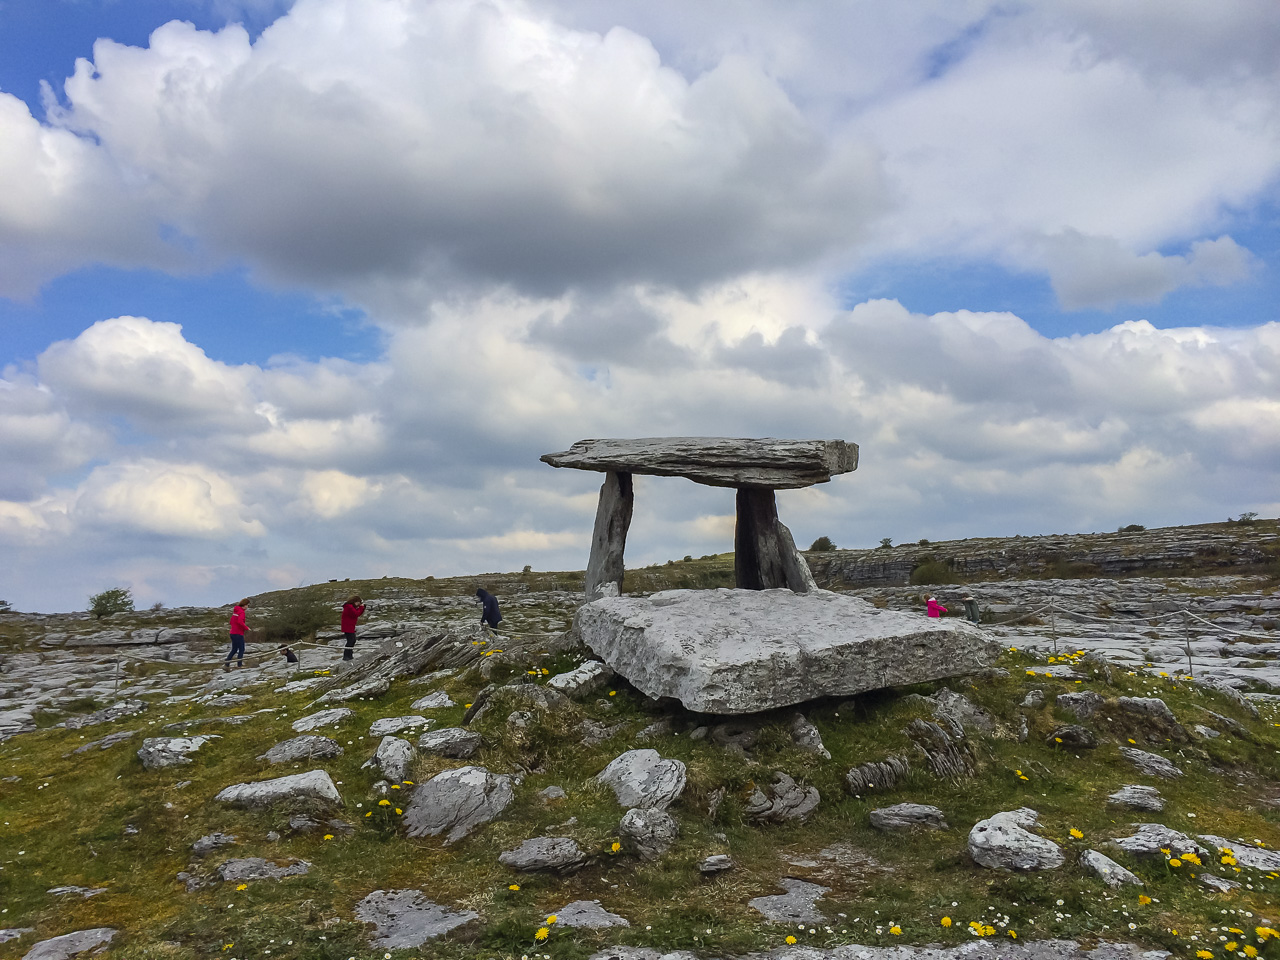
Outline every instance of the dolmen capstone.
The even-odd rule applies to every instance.
[[[652,698],[677,698],[688,710],[717,714],[745,714],[769,710],[830,696],[851,696],[861,692],[970,674],[991,666],[1001,649],[975,626],[959,619],[931,619],[918,614],[880,609],[861,599],[820,589],[802,594],[786,589],[721,589],[711,590],[674,590],[641,597],[604,597],[580,607],[574,625],[586,645],[638,689]]]

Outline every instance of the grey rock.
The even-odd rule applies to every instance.
[[[1233,719],[1212,711],[1204,711],[1212,720],[1234,736],[1244,739],[1252,739],[1252,736],[1247,728]]]
[[[1013,811],[1004,811],[977,823],[970,832],[968,842],[969,853],[976,863],[985,868],[1012,871],[1047,870],[1061,866],[1065,858],[1056,843],[1030,832],[1030,828],[1037,825],[1038,813],[1030,808],[1020,808]]]
[[[61,724],[68,729],[80,729],[87,726],[109,722],[143,712],[147,709],[148,705],[144,700],[127,699],[116,703],[86,716],[69,718]]]
[[[305,732],[327,726],[335,726],[348,717],[352,716],[353,712],[350,708],[338,707],[319,711],[298,719],[291,724],[291,728],[296,732]]]
[[[1207,872],[1200,872],[1197,876],[1197,881],[1202,885],[1216,892],[1223,893],[1228,893],[1234,890],[1241,888],[1241,884],[1235,881],[1229,880]]]
[[[416,754],[413,744],[408,741],[392,736],[385,736],[381,741],[374,756],[362,765],[362,769],[372,769],[381,773],[387,780],[398,783],[404,780],[408,775],[410,765]]]
[[[745,718],[727,721],[717,724],[711,728],[709,736],[712,742],[724,747],[745,752],[753,748],[759,740],[760,733],[758,721],[752,718]]]
[[[130,739],[137,735],[140,731],[136,730],[118,731],[98,740],[92,741],[77,747],[71,754],[79,754],[96,749],[105,750],[117,744]]]
[[[640,730],[636,735],[636,740],[641,741],[645,741],[671,735],[674,730],[674,725],[670,718],[664,718],[648,725]]]
[[[975,626],[955,619],[937,620],[878,608],[858,598],[819,590],[801,595],[786,589],[758,590],[669,590],[646,598],[631,597],[601,598],[578,609],[574,627],[591,649],[642,692],[653,698],[674,697],[690,710],[719,714],[749,714],[828,696],[847,696],[866,691],[972,673],[990,666],[1000,649]]]
[[[1105,699],[1098,693],[1091,691],[1082,691],[1060,694],[1055,700],[1055,706],[1073,714],[1079,719],[1087,719],[1095,714],[1100,707],[1105,703]]]
[[[483,744],[483,738],[479,733],[458,727],[450,727],[426,732],[420,736],[417,742],[418,749],[426,753],[458,759],[469,759]]]
[[[1200,835],[1199,839],[1214,846],[1221,855],[1229,850],[1239,866],[1267,872],[1280,872],[1280,853],[1271,850],[1213,835]]]
[[[280,687],[275,688],[275,692],[289,694],[305,691],[325,682],[328,678],[321,676],[292,681]]]
[[[517,847],[500,853],[498,860],[502,865],[524,872],[552,872],[560,874],[569,874],[581,868],[586,862],[586,855],[571,838],[559,837],[539,837],[526,840]]]
[[[340,703],[358,699],[376,697],[386,693],[390,686],[390,678],[383,676],[373,676],[344,687],[331,690],[322,695],[316,702],[321,703]]]
[[[947,730],[942,724],[916,718],[906,727],[904,731],[920,753],[924,756],[934,774],[940,778],[957,780],[974,775],[976,764],[972,748],[961,729],[945,718],[941,720],[951,728]]]
[[[613,679],[614,671],[601,661],[587,661],[570,671],[551,677],[547,682],[547,686],[571,698],[587,697],[593,694]]]
[[[199,702],[207,706],[214,707],[226,707],[238,705],[253,699],[252,695],[226,693],[214,697],[206,698],[200,698]]]
[[[1108,796],[1108,803],[1132,809],[1155,812],[1161,812],[1164,807],[1164,801],[1156,788],[1143,785],[1126,785],[1116,792]]]
[[[300,815],[292,815],[289,820],[289,828],[291,832],[296,833],[308,834],[318,832],[322,830],[336,834],[351,835],[355,830],[350,824],[338,819],[332,819],[322,822],[311,817]],[[280,839],[277,833],[274,838],[268,833],[268,839]]]
[[[33,945],[23,956],[23,960],[68,960],[78,954],[91,950],[97,950],[109,944],[117,933],[114,928],[100,927],[73,932],[41,941]]]
[[[576,729],[584,746],[593,746],[603,742],[624,731],[628,725],[625,721],[610,725],[606,725],[594,720],[587,719],[581,722]]]
[[[1172,779],[1183,775],[1183,771],[1165,758],[1156,754],[1134,748],[1121,746],[1120,751],[1121,755],[1143,773],[1167,779]]]
[[[532,712],[526,711],[513,711],[507,718],[506,722],[509,727],[518,730],[524,730],[531,726],[535,721],[536,717]]]
[[[443,679],[453,676],[456,671],[452,669],[444,669],[434,671],[409,681],[411,686],[429,685]]]
[[[248,808],[262,808],[285,802],[302,800],[317,801],[324,805],[341,806],[342,800],[328,772],[314,770],[303,773],[262,781],[232,785],[219,792],[214,799],[232,806]]]
[[[377,889],[357,904],[354,913],[358,921],[375,926],[372,946],[379,949],[415,948],[456,928],[479,918],[477,913],[470,911],[455,912],[426,899],[419,890],[383,891]]]
[[[434,691],[413,702],[410,706],[410,710],[441,709],[457,706],[445,691]]]
[[[733,868],[736,865],[729,855],[721,854],[714,854],[707,857],[698,864],[699,871],[703,874],[713,874],[725,871]]]
[[[887,808],[875,809],[870,812],[870,823],[874,828],[885,831],[909,830],[915,828],[921,828],[933,830],[944,830],[949,829],[942,810],[935,806],[910,803],[901,803]]]
[[[1043,690],[1037,689],[1032,689],[1027,692],[1021,704],[1022,707],[1034,709],[1039,709],[1045,704],[1045,695]]]
[[[744,808],[744,813],[748,819],[763,822],[781,822],[793,820],[803,821],[816,809],[820,801],[820,794],[816,787],[802,787],[783,771],[774,771],[774,784],[757,786],[748,799]]]
[[[1203,739],[1215,739],[1221,736],[1220,732],[1210,727],[1200,724],[1195,724],[1193,728],[1196,734]]]
[[[434,721],[420,715],[410,715],[398,717],[382,718],[375,721],[369,728],[369,736],[380,737],[397,733],[403,730],[407,730],[432,725]]]
[[[106,892],[108,888],[104,887],[100,888],[93,888],[71,885],[51,888],[46,891],[48,894],[56,896],[65,896],[72,895],[79,896],[85,900]]]
[[[553,785],[545,788],[539,792],[539,796],[543,798],[544,802],[551,802],[565,799],[567,795],[563,788]]]
[[[217,832],[209,835],[203,836],[192,844],[191,851],[197,857],[203,857],[216,850],[232,844],[236,841],[236,836]]]
[[[820,732],[816,726],[802,713],[798,711],[792,715],[790,730],[792,740],[804,751],[815,754],[830,761],[831,755],[823,743]]]
[[[613,760],[595,779],[612,789],[619,804],[625,807],[650,807],[665,809],[675,802],[683,791],[686,781],[686,767],[680,760],[662,758],[656,750],[640,749],[626,752]]]
[[[37,727],[32,710],[25,708],[19,708],[0,711],[0,743],[16,735],[35,731]]]
[[[816,903],[830,888],[791,878],[783,878],[778,882],[787,892],[783,895],[761,897],[750,900],[748,905],[763,915],[768,922],[778,924],[826,924],[826,918],[816,909]]]
[[[470,717],[464,715],[464,724],[480,720],[492,710],[505,710],[509,712],[513,709],[539,714],[559,713],[572,707],[572,703],[565,695],[554,689],[534,684],[520,684],[497,687],[481,701],[478,695]]]
[[[1116,699],[1117,707],[1129,713],[1147,717],[1169,724],[1177,723],[1175,716],[1165,702],[1159,698],[1146,698],[1123,696]]]
[[[1170,855],[1176,857],[1191,852],[1201,856],[1209,856],[1209,851],[1184,834],[1160,824],[1148,823],[1135,824],[1139,829],[1133,836],[1114,839],[1111,844],[1136,857],[1164,857],[1162,850],[1167,849],[1171,851]]]
[[[274,745],[258,758],[274,765],[279,763],[328,759],[343,755],[344,750],[335,740],[317,735],[303,735]]]
[[[193,763],[188,754],[196,753],[204,744],[220,738],[214,734],[202,736],[163,738],[146,738],[137,753],[145,769],[152,770]]]
[[[283,864],[278,864],[260,857],[230,859],[218,866],[218,874],[223,882],[243,882],[268,879],[278,880],[290,876],[307,874],[311,866],[309,862],[302,860],[291,860]]]
[[[1079,725],[1072,724],[1059,727],[1050,734],[1045,741],[1048,746],[1066,749],[1095,749],[1098,745],[1098,738],[1091,730]]]
[[[618,915],[604,910],[598,900],[589,901],[579,900],[570,903],[556,911],[557,927],[596,929],[604,929],[612,927],[630,927],[629,921]]]
[[[857,797],[863,794],[892,790],[910,775],[909,759],[899,755],[891,755],[884,760],[867,763],[851,769],[846,775],[845,779],[848,790]]]
[[[618,826],[618,832],[624,849],[643,860],[655,860],[664,854],[675,841],[678,835],[678,824],[665,810],[654,808],[632,808],[625,813]]]
[[[926,700],[932,701],[932,712],[936,718],[949,720],[953,725],[962,729],[973,729],[983,733],[992,733],[996,727],[994,719],[985,711],[975,705],[965,696],[944,686]]]
[[[443,772],[415,789],[412,793],[403,817],[408,837],[436,836],[444,832],[446,846],[462,839],[478,827],[494,819],[504,811],[514,797],[511,778],[505,775],[494,774],[482,767],[468,766]]]
[[[1115,888],[1127,885],[1144,886],[1143,881],[1131,872],[1103,854],[1094,850],[1086,850],[1080,858],[1080,864],[1100,877],[1109,886]]]
[[[0,944],[19,939],[26,934],[33,932],[35,928],[4,928],[0,930]]]

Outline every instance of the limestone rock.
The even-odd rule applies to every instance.
[[[196,752],[206,743],[220,738],[214,735],[165,738],[146,738],[137,753],[145,769],[151,770],[193,763],[188,754]]]
[[[708,875],[718,873],[731,869],[736,865],[729,855],[721,854],[715,854],[707,857],[698,863],[698,868],[701,874]]]
[[[362,769],[372,769],[381,773],[387,780],[398,783],[404,780],[408,776],[409,766],[416,753],[411,742],[392,736],[385,736],[381,741],[374,756],[362,765]]]
[[[633,808],[627,811],[619,823],[618,832],[624,849],[643,860],[655,860],[665,853],[675,841],[678,835],[678,824],[664,809],[651,808]]]
[[[610,725],[606,725],[596,721],[588,719],[581,722],[576,728],[584,746],[593,746],[610,739],[626,729],[628,725],[625,721]]]
[[[398,717],[382,718],[375,721],[369,728],[369,735],[373,737],[380,737],[397,733],[403,730],[407,730],[430,725],[435,722],[421,715],[410,715]]]
[[[483,737],[478,733],[457,727],[452,727],[427,732],[421,735],[417,742],[418,749],[424,752],[457,759],[468,759],[483,745]]]
[[[375,927],[372,946],[379,949],[415,948],[460,926],[479,918],[478,914],[471,911],[454,912],[425,898],[419,890],[382,891],[376,889],[356,905],[354,913],[357,920]]]
[[[551,677],[547,682],[547,686],[571,698],[584,697],[589,696],[599,690],[613,678],[614,672],[605,664],[599,661],[589,660],[568,672]]]
[[[0,711],[0,743],[16,735],[34,731],[37,727],[32,710],[25,708],[19,708]]]
[[[814,724],[802,713],[797,711],[792,717],[790,727],[791,739],[803,750],[817,755],[830,761],[831,755],[823,743],[820,732]]]
[[[674,724],[671,719],[665,717],[646,726],[635,735],[635,739],[642,742],[671,735],[674,731]]]
[[[1095,850],[1085,850],[1080,859],[1081,865],[1096,874],[1109,886],[1114,888],[1126,885],[1144,886],[1143,881],[1131,872],[1106,856]]]
[[[232,806],[248,808],[263,808],[287,801],[302,800],[319,801],[322,805],[340,806],[342,801],[337,789],[328,773],[319,769],[303,773],[262,781],[232,785],[219,792],[214,799]]]
[[[553,785],[545,788],[539,792],[539,796],[542,797],[544,802],[547,803],[565,799],[567,795],[563,788]]]
[[[775,782],[763,787],[757,786],[748,799],[743,812],[749,820],[775,823],[793,820],[803,821],[816,809],[820,801],[820,794],[816,787],[802,787],[783,771],[774,771]]]
[[[870,762],[851,769],[846,775],[845,779],[848,790],[857,797],[863,794],[892,790],[909,776],[910,766],[908,758],[898,755],[892,755],[881,761]]]
[[[71,754],[79,754],[96,749],[105,750],[119,743],[132,738],[141,731],[135,730],[127,730],[125,731],[118,731],[100,739],[82,745],[73,750]],[[4,740],[1,735],[0,740]]]
[[[452,707],[456,705],[445,691],[434,691],[413,702],[410,706],[410,710],[443,709]]]
[[[218,832],[200,838],[192,844],[191,851],[197,857],[203,857],[216,850],[232,844],[236,841],[236,836]]]
[[[1215,739],[1221,736],[1220,732],[1210,727],[1200,724],[1195,724],[1193,727],[1194,732],[1202,739]]]
[[[1234,890],[1241,888],[1241,884],[1238,882],[1222,878],[1216,875],[1202,871],[1197,876],[1197,881],[1204,886],[1216,892],[1223,893],[1228,893]]]
[[[111,705],[86,716],[69,718],[61,724],[68,729],[80,729],[84,727],[113,721],[145,711],[149,705],[143,700],[127,699]]]
[[[468,766],[443,772],[415,789],[411,796],[403,817],[408,837],[435,836],[445,832],[445,845],[451,844],[465,837],[479,826],[496,818],[511,802],[514,796],[510,776],[490,773],[485,767]]]
[[[546,871],[562,874],[569,874],[581,868],[586,862],[586,855],[572,838],[558,837],[538,837],[528,839],[512,850],[503,851],[498,858],[500,863],[513,869],[528,872]]]
[[[763,915],[768,922],[778,924],[826,924],[826,919],[815,907],[816,902],[829,888],[793,878],[783,878],[778,882],[787,892],[783,895],[761,897],[750,900],[748,905]]]
[[[754,713],[829,696],[847,696],[866,691],[966,674],[988,667],[1000,649],[975,626],[955,619],[939,620],[879,609],[857,598],[821,590],[799,595],[789,590],[717,590],[669,590],[647,597],[602,598],[580,607],[574,624],[587,646],[642,692],[653,698],[674,697],[690,710],[719,714]]]
[[[990,869],[1027,871],[1053,869],[1062,865],[1064,858],[1060,848],[1053,842],[1030,832],[1030,828],[1037,824],[1039,814],[1030,808],[1020,808],[1013,811],[1000,812],[974,826],[969,835],[968,850],[975,862]]]
[[[655,749],[640,749],[626,752],[613,760],[596,778],[611,788],[621,806],[666,809],[679,797],[685,787],[686,769],[682,761],[662,758]]]
[[[516,709],[537,714],[558,713],[569,709],[572,705],[570,700],[557,690],[538,685],[521,683],[496,687],[482,698],[478,694],[470,716],[464,716],[464,723],[479,721],[492,710],[509,711]]]
[[[0,945],[13,940],[19,939],[28,933],[34,932],[34,928],[25,927],[23,928],[0,928]]]
[[[1027,692],[1021,704],[1022,707],[1033,709],[1039,709],[1044,705],[1045,699],[1044,691],[1039,689],[1032,689]]]
[[[1095,714],[1100,707],[1105,703],[1105,699],[1098,693],[1091,691],[1082,691],[1060,694],[1055,700],[1055,706],[1073,714],[1079,719],[1087,719]]]
[[[274,745],[258,758],[273,765],[288,762],[328,759],[343,755],[343,749],[335,740],[317,735],[303,735]]]
[[[1130,809],[1154,812],[1161,812],[1164,808],[1164,801],[1156,788],[1143,785],[1126,785],[1116,792],[1108,796],[1108,803],[1125,807]]]
[[[1165,758],[1156,754],[1134,748],[1121,746],[1120,751],[1121,755],[1143,773],[1167,779],[1172,779],[1183,775],[1183,771]]]
[[[957,780],[974,775],[975,761],[972,749],[960,727],[943,718],[951,729],[945,729],[942,724],[915,718],[904,731],[928,763],[934,774],[940,778]]]
[[[950,720],[953,726],[963,729],[968,728],[984,733],[994,732],[996,725],[994,719],[985,711],[975,705],[967,697],[948,688],[943,687],[930,697],[924,699],[931,701],[931,709],[936,718]]]
[[[1056,728],[1046,739],[1046,744],[1051,747],[1059,747],[1063,749],[1095,749],[1098,745],[1098,738],[1092,731],[1080,725],[1070,724]]]
[[[1148,823],[1137,824],[1138,832],[1129,837],[1118,838],[1110,842],[1115,846],[1135,856],[1142,857],[1164,857],[1163,849],[1168,849],[1171,856],[1177,857],[1190,852],[1207,858],[1209,851],[1184,834],[1160,824]]]
[[[288,876],[307,875],[312,864],[303,860],[291,860],[283,864],[278,864],[260,857],[250,857],[227,860],[218,867],[218,874],[223,882],[244,882],[254,880],[273,879],[278,880]]]
[[[1280,872],[1280,854],[1275,851],[1213,835],[1200,835],[1198,838],[1214,846],[1218,852],[1224,854],[1229,850],[1239,866],[1266,872]]]
[[[348,686],[331,690],[322,695],[316,702],[321,703],[338,703],[352,700],[379,696],[387,692],[390,686],[390,678],[379,676],[364,679]]]
[[[110,943],[118,931],[112,928],[100,927],[73,932],[41,941],[35,944],[23,955],[23,960],[65,960],[87,951],[100,949]]]
[[[629,921],[618,915],[604,910],[598,900],[589,901],[579,900],[570,903],[556,911],[557,927],[596,929],[604,929],[612,927],[630,927]]]
[[[334,726],[352,715],[353,711],[349,708],[339,707],[319,711],[298,719],[291,724],[291,728],[296,732],[305,732],[327,726]]]
[[[933,830],[944,830],[949,829],[942,810],[935,806],[910,803],[901,803],[890,807],[875,809],[870,812],[870,823],[874,828],[884,831],[908,830],[915,828],[923,828]]]

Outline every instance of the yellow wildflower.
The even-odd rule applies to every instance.
[[[401,789],[400,785],[396,784],[390,785],[390,789],[397,790]]]
[[[1069,832],[1071,837],[1078,839],[1082,839],[1084,835],[1078,828],[1072,827]]]
[[[1031,669],[1028,669],[1024,672],[1029,676],[1035,676],[1035,671]]]
[[[1256,958],[1258,953],[1257,949],[1251,945],[1244,945],[1243,950],[1247,958]]]
[[[1131,744],[1136,744],[1136,740],[1132,738],[1128,738],[1128,742]]]
[[[387,799],[384,798],[379,801],[379,806],[390,806],[391,802]]]
[[[1211,960],[1213,953],[1206,949],[1201,949],[1196,952],[1195,956],[1200,960]]]
[[[1280,934],[1273,928],[1265,926],[1256,926],[1255,931],[1258,938],[1264,941],[1269,938],[1280,938]]]
[[[621,848],[621,842],[615,841],[611,844],[610,852],[615,854],[619,852]]]
[[[402,809],[397,807],[394,812],[398,815],[402,815],[403,811]]]
[[[1228,928],[1229,933],[1242,936],[1244,934],[1243,930],[1236,928]]]
[[[1182,855],[1182,859],[1193,863],[1198,866],[1203,863],[1195,852],[1189,852]]]
[[[538,929],[535,934],[535,939],[539,941],[543,941],[549,936],[550,930],[545,926]]]
[[[335,836],[331,834],[327,834],[322,838],[325,840],[332,840]]]
[[[612,690],[609,692],[609,696],[616,696],[616,690]]]
[[[1173,858],[1168,861],[1169,866],[1176,868],[1180,867],[1182,864],[1180,859]]]
[[[1228,951],[1236,951],[1238,944],[1234,941],[1230,941],[1225,944],[1224,948]]]
[[[1011,929],[1007,931],[1007,932],[1010,937],[1017,940],[1017,932]]]
[[[510,884],[508,889],[512,891],[520,891],[520,884]]]
[[[944,916],[940,921],[941,926],[946,927],[950,927],[952,924],[952,919],[948,916]]]
[[[372,811],[369,811],[365,813],[365,817],[367,818],[372,816]]]
[[[1139,904],[1144,905],[1149,904],[1153,901],[1150,897],[1144,894],[1140,894],[1138,898]]]
[[[889,928],[889,933],[896,936],[901,934],[901,930],[900,926],[895,924]]]
[[[247,884],[242,883],[236,886],[236,891],[242,891],[247,889]]]
[[[554,914],[547,916],[545,923],[549,925],[556,923],[558,916]]]
[[[785,942],[789,945],[794,945],[797,941],[794,935],[789,935],[785,938]]]
[[[402,781],[405,785],[414,785],[414,781],[409,780],[406,780]]]

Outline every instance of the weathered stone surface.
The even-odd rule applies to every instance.
[[[681,795],[686,781],[686,768],[682,761],[662,758],[655,749],[640,749],[626,752],[613,760],[596,778],[613,790],[621,806],[666,809]]]
[[[1197,876],[1197,881],[1202,885],[1216,892],[1223,893],[1228,893],[1234,890],[1241,888],[1241,884],[1238,882],[1222,878],[1216,875],[1205,872],[1200,872]]]
[[[290,876],[308,874],[311,865],[308,861],[294,859],[282,864],[278,864],[260,857],[250,857],[227,860],[218,867],[218,874],[223,882],[244,882],[254,880],[273,879],[277,880]]]
[[[32,710],[26,708],[19,708],[0,711],[0,743],[16,735],[34,731],[37,727]]]
[[[1143,773],[1167,779],[1172,779],[1183,775],[1183,771],[1165,758],[1156,754],[1134,748],[1121,746],[1120,751],[1121,755]]]
[[[648,597],[603,598],[580,607],[574,623],[585,643],[638,689],[653,698],[674,697],[691,710],[722,714],[753,713],[828,696],[847,696],[865,691],[971,673],[989,666],[1000,651],[976,626],[954,619],[938,620],[876,608],[862,600],[825,591],[796,594],[789,590],[668,590]]]
[[[1081,865],[1094,873],[1109,886],[1114,888],[1126,885],[1144,886],[1143,881],[1125,868],[1098,851],[1092,850],[1086,850],[1080,858]]]
[[[619,915],[606,911],[597,900],[590,901],[581,900],[570,903],[556,911],[557,927],[604,929],[612,927],[630,927],[629,921]]]
[[[455,726],[427,732],[421,735],[417,742],[418,749],[424,752],[459,759],[470,758],[483,744],[483,738],[479,733]]]
[[[816,583],[803,556],[799,553],[789,530],[778,517],[774,491],[770,489],[740,488],[736,491],[735,562],[735,586],[742,589],[755,590],[786,588],[798,593],[807,593],[816,589]]]
[[[584,580],[585,595],[590,600],[607,595],[620,596],[624,573],[624,553],[626,539],[633,512],[634,497],[631,473],[609,470],[600,490],[589,557]]]
[[[1065,749],[1095,749],[1098,745],[1098,737],[1087,728],[1073,723],[1056,728],[1046,739],[1046,744],[1051,747],[1057,747]]]
[[[19,939],[23,936],[28,933],[34,932],[34,928],[2,928],[0,931],[0,944]]]
[[[375,927],[372,946],[381,949],[415,948],[460,926],[477,919],[479,915],[471,911],[454,912],[427,899],[417,890],[384,891],[378,890],[371,893],[356,905],[354,913],[357,920]]]
[[[1159,698],[1148,698],[1123,696],[1116,699],[1117,708],[1136,715],[1148,717],[1169,724],[1177,723],[1175,716],[1165,702]]]
[[[198,701],[206,706],[220,708],[240,705],[253,699],[252,695],[246,694],[240,694],[227,693],[216,696],[200,698]]]
[[[1220,737],[1221,733],[1215,729],[1202,724],[1195,724],[1193,727],[1194,732],[1202,739],[1215,739]]]
[[[703,437],[668,437],[661,438],[581,440],[566,451],[544,455],[541,460],[553,466],[607,472],[684,477],[700,483],[723,487],[798,488],[829,481],[832,476],[856,470],[858,445],[842,440],[794,440]]]
[[[220,738],[214,734],[205,736],[164,738],[146,738],[137,753],[145,769],[150,770],[159,769],[193,763],[189,754],[197,752],[204,744]]]
[[[1013,811],[1000,812],[974,825],[969,835],[968,850],[975,862],[990,869],[1027,871],[1052,869],[1062,865],[1064,858],[1060,848],[1053,842],[1030,832],[1030,828],[1037,825],[1038,813],[1030,808],[1020,808]]]
[[[366,678],[348,686],[331,690],[322,695],[316,702],[321,703],[340,703],[356,699],[380,696],[388,691],[390,686],[390,678],[383,676],[375,676]]]
[[[444,772],[414,789],[403,817],[408,837],[435,836],[445,832],[445,845],[461,840],[479,826],[494,819],[510,804],[514,796],[510,776],[492,773],[483,767],[468,766]]]
[[[326,726],[334,726],[352,715],[353,711],[349,708],[343,707],[339,707],[319,711],[296,720],[290,726],[296,732],[303,732],[317,729]]]
[[[107,892],[108,888],[104,887],[96,888],[92,888],[75,885],[68,885],[49,888],[46,892],[51,895],[58,896],[79,896],[84,899],[89,899],[100,894]]]
[[[713,874],[725,871],[733,868],[735,864],[733,860],[729,855],[723,854],[713,854],[699,862],[698,867],[700,873],[707,874]]]
[[[820,801],[820,794],[816,787],[802,787],[783,771],[774,771],[775,783],[757,787],[748,798],[743,813],[751,820],[776,823],[793,820],[803,821],[816,809]]]
[[[118,931],[112,928],[100,927],[73,932],[41,941],[35,944],[23,956],[23,960],[66,960],[86,951],[99,949],[110,943]]]
[[[1087,719],[1095,714],[1100,707],[1105,703],[1105,699],[1098,693],[1091,691],[1082,691],[1060,694],[1055,700],[1055,706],[1072,713],[1079,719]]]
[[[1220,853],[1230,852],[1240,866],[1267,872],[1280,872],[1280,854],[1275,851],[1213,835],[1199,835],[1199,839],[1210,844]]]
[[[787,894],[755,898],[749,901],[748,905],[763,915],[768,922],[779,924],[825,924],[826,919],[816,908],[815,903],[830,888],[791,878],[783,878],[778,882],[787,892]]]
[[[327,759],[343,755],[344,750],[335,740],[317,735],[303,735],[274,745],[258,758],[272,764],[317,759]]]
[[[974,775],[975,761],[972,748],[960,727],[943,717],[941,723],[916,718],[903,730],[925,758],[934,774],[940,778],[957,780]]]
[[[1164,808],[1164,801],[1156,788],[1143,785],[1126,785],[1116,792],[1108,796],[1109,803],[1131,809],[1155,812],[1161,812]]]
[[[651,808],[632,808],[625,813],[618,826],[619,837],[625,850],[643,860],[655,860],[664,854],[675,841],[678,835],[678,824],[664,809]]]
[[[410,715],[398,717],[382,718],[375,721],[369,728],[369,736],[380,737],[397,733],[403,730],[407,730],[430,725],[435,722],[421,715]]]
[[[471,708],[464,714],[463,723],[467,724],[481,719],[491,711],[509,712],[515,709],[527,712],[543,714],[570,709],[573,703],[563,694],[556,690],[540,685],[516,683],[501,686],[491,685],[477,694]]]
[[[334,783],[326,771],[314,770],[298,774],[262,781],[232,785],[219,792],[214,799],[232,806],[250,808],[266,807],[287,801],[300,800],[318,801],[325,805],[340,806],[342,801]]]
[[[892,790],[910,774],[910,764],[908,758],[898,755],[891,755],[884,760],[866,763],[852,769],[846,774],[845,779],[848,790],[857,797],[863,794]]]
[[[581,868],[586,863],[586,855],[572,838],[558,837],[538,837],[528,839],[512,850],[503,851],[498,858],[500,863],[513,869],[528,872],[544,871],[565,874],[571,873]]]
[[[1137,824],[1138,830],[1133,836],[1112,840],[1111,844],[1137,857],[1165,857],[1163,850],[1168,849],[1171,856],[1176,857],[1190,852],[1207,857],[1210,852],[1186,835],[1160,824],[1144,823]]]
[[[910,803],[902,803],[890,807],[875,809],[870,812],[870,823],[875,828],[884,831],[908,830],[915,828],[921,828],[933,830],[944,830],[949,829],[942,810],[935,806]]]
[[[553,785],[540,790],[538,795],[547,803],[565,799],[567,795],[563,788],[559,786]]]
[[[1040,709],[1045,704],[1045,695],[1043,690],[1037,689],[1032,689],[1027,692],[1021,704],[1022,707],[1033,709]]]
[[[820,732],[814,724],[802,713],[796,712],[792,717],[790,727],[791,739],[803,750],[817,755],[830,761],[831,755],[823,743]]]
[[[80,729],[87,726],[109,722],[145,711],[149,705],[144,701],[140,700],[128,699],[116,703],[86,716],[69,718],[61,724],[68,729]]]
[[[373,769],[379,771],[387,780],[398,783],[402,781],[408,776],[409,766],[415,755],[414,747],[411,742],[392,736],[385,736],[381,741],[374,756],[362,765],[362,769]]]
[[[96,749],[105,750],[119,743],[132,738],[141,731],[135,730],[118,731],[100,739],[86,743],[73,750],[71,754],[79,754]]]
[[[200,838],[192,844],[191,851],[197,857],[203,857],[216,850],[232,844],[236,841],[236,836],[218,832]]]
[[[443,709],[452,707],[456,705],[445,691],[433,691],[415,701],[411,704],[410,709],[415,711],[429,709]]]
[[[550,678],[547,682],[547,686],[571,698],[589,696],[601,688],[613,678],[614,671],[601,661],[587,661],[570,671]]]

